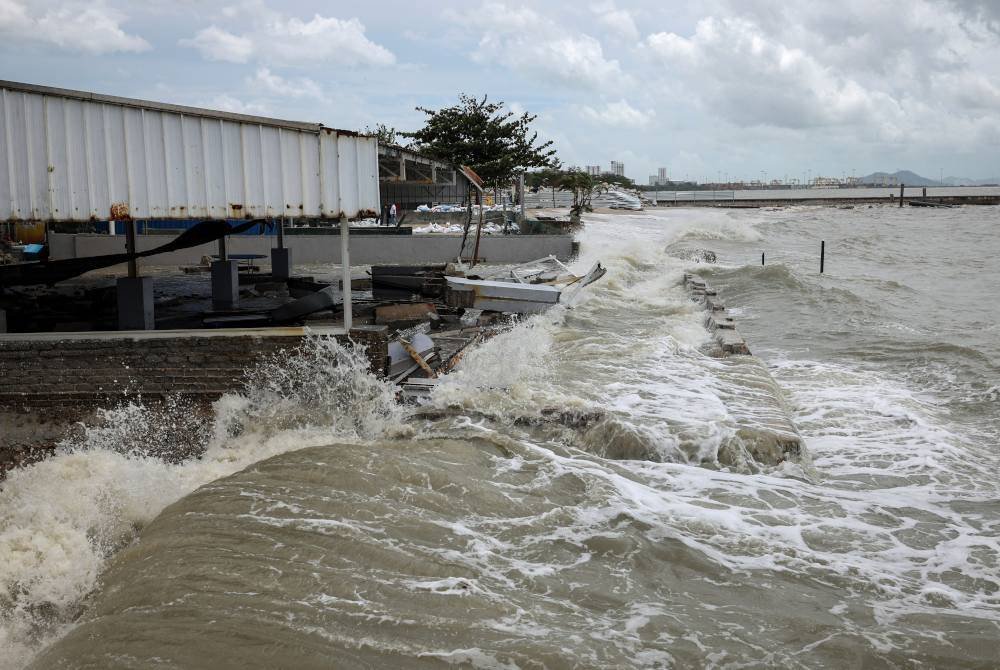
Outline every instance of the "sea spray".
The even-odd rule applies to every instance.
[[[142,528],[165,507],[204,484],[270,456],[306,446],[372,438],[382,432],[398,432],[400,415],[389,384],[367,370],[367,358],[359,347],[341,345],[333,338],[309,335],[299,347],[255,364],[247,372],[244,392],[223,396],[208,410],[180,397],[154,401],[135,396],[99,413],[94,424],[81,426],[45,461],[11,472],[0,491],[0,647],[8,652],[0,657],[0,670],[22,667],[36,650],[70,628],[88,594],[98,587],[98,577],[108,558],[135,540]]]

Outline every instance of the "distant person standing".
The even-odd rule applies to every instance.
[[[395,203],[392,203],[389,209],[389,226],[397,226],[397,208]]]

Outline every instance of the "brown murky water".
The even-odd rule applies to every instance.
[[[90,430],[78,448],[15,475],[2,491],[0,594],[7,667],[505,667],[995,667],[1000,654],[1000,506],[998,502],[997,317],[981,306],[1000,290],[996,236],[985,234],[994,208],[902,213],[887,208],[859,211],[806,209],[771,212],[672,211],[658,214],[595,217],[583,234],[583,265],[600,256],[611,270],[573,309],[549,313],[486,344],[439,390],[429,411],[394,408],[390,390],[362,373],[345,353],[318,342],[315,358],[274,372],[267,389],[220,401],[215,426],[137,426],[143,408],[125,408],[104,428]],[[701,266],[737,313],[739,326],[786,393],[784,406],[806,440],[808,458],[776,467],[719,462],[754,436],[750,375],[703,354],[702,314],[679,287],[680,274],[693,263],[676,258],[698,247],[718,252],[718,266]],[[141,454],[149,434],[184,429],[210,446],[201,461],[170,466]],[[594,425],[563,425],[540,417],[546,406],[602,413]],[[820,238],[828,241],[828,276],[815,274],[812,249]],[[934,239],[935,261],[916,256],[909,243]],[[773,260],[760,270],[760,248]]]

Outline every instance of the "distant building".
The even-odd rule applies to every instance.
[[[811,184],[813,188],[838,188],[840,185],[840,180],[834,177],[817,176],[813,179]]]
[[[586,170],[587,174],[594,176],[598,176],[602,173],[600,165],[587,165]]]
[[[650,175],[649,180],[649,186],[663,186],[669,184],[669,178],[667,172],[667,168],[663,167],[659,167],[656,175]]]
[[[616,176],[624,176],[624,163],[622,162],[612,160],[611,163],[610,173]]]

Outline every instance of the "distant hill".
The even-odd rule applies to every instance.
[[[950,176],[944,179],[944,184],[950,186],[983,186],[1000,184],[1000,177],[994,177],[986,179],[974,179]]]
[[[865,184],[904,184],[908,186],[939,186],[943,185],[941,182],[923,177],[909,170],[903,170],[892,173],[877,172],[861,177],[861,182]]]

